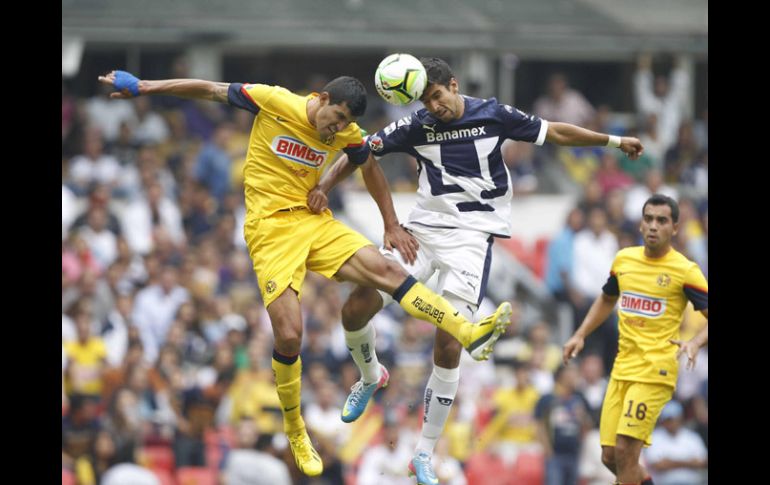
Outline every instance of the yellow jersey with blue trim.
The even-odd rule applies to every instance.
[[[675,388],[678,373],[677,346],[670,343],[668,339],[679,339],[681,324],[688,300],[692,302],[696,310],[708,309],[708,284],[699,266],[672,248],[667,254],[659,258],[650,258],[645,255],[643,246],[624,248],[617,253],[612,266],[610,276],[603,288],[604,293],[618,297],[618,309],[619,345],[611,376],[615,379],[668,385]]]
[[[317,93],[301,96],[279,86],[231,83],[228,92],[228,101],[230,105],[253,112],[256,116],[251,131],[244,170],[244,184],[247,219],[267,217],[280,210],[307,205],[307,196],[310,190],[316,186],[327,164],[336,158],[340,151],[345,151],[353,164],[365,163],[369,152],[363,138],[364,133],[355,122],[323,141],[307,116],[307,104]]]

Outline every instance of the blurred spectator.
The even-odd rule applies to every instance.
[[[106,472],[100,485],[162,485],[156,475],[149,470],[133,463],[121,463],[111,468]]]
[[[560,366],[554,374],[555,385],[553,393],[542,396],[535,407],[535,417],[538,422],[538,437],[543,448],[546,459],[545,484],[550,485],[578,485],[578,467],[583,433],[592,426],[585,400],[577,391],[578,371],[574,365]]]
[[[150,97],[142,97],[140,96],[133,99],[135,109],[137,117],[137,121],[133,137],[136,142],[140,144],[158,144],[164,142],[169,136],[169,129],[167,124],[163,117],[151,109]]]
[[[583,196],[578,203],[578,208],[582,210],[587,217],[593,208],[604,208],[605,204],[604,195],[602,191],[602,188],[597,179],[591,178],[585,183],[584,187]]]
[[[606,389],[608,382],[607,375],[601,355],[594,353],[590,353],[584,355],[580,363],[580,381],[578,387],[579,391],[585,399],[588,406],[588,410],[594,424],[598,425]]]
[[[626,197],[624,191],[617,189],[606,194],[605,201],[605,205],[607,213],[609,229],[619,238],[622,234],[627,233],[639,235],[639,228],[638,224],[630,220],[626,217],[625,210]]]
[[[166,238],[178,246],[184,245],[185,239],[184,230],[183,232],[180,210],[174,202],[163,195],[163,189],[159,182],[153,181],[146,188],[146,198],[139,198],[130,203],[123,212],[122,225],[125,236],[132,251],[141,254],[147,254],[155,247],[160,238]]]
[[[114,212],[110,209],[109,205],[111,196],[109,187],[103,184],[96,184],[92,186],[88,195],[87,207],[78,214],[72,225],[73,229],[82,227],[87,225],[90,211],[94,209],[101,209],[106,211],[107,215],[107,222],[106,227],[117,236],[121,236],[121,232],[120,221]]]
[[[685,104],[689,97],[690,79],[681,57],[676,58],[670,80],[662,75],[656,75],[653,81],[652,58],[651,54],[639,54],[634,83],[637,107],[641,115],[653,113],[657,116],[658,126],[658,133],[664,152],[674,143],[685,109]]]
[[[118,255],[117,240],[117,235],[108,228],[109,219],[107,209],[100,207],[90,207],[88,211],[85,225],[78,229],[78,234],[85,242],[88,246],[91,253],[101,268],[107,268],[114,262]]]
[[[132,294],[119,294],[116,298],[115,305],[104,322],[100,332],[105,345],[107,353],[106,358],[109,365],[113,367],[117,367],[122,363],[128,348],[129,341],[128,332],[133,304]]]
[[[398,420],[387,412],[382,428],[383,434],[383,439],[381,443],[370,447],[363,453],[358,471],[357,485],[380,485],[385,483],[395,485],[414,485],[414,479],[407,477],[407,466],[413,455],[411,444],[402,440]]]
[[[555,73],[548,79],[547,93],[536,100],[533,108],[534,114],[549,121],[564,122],[584,126],[595,118],[595,110],[582,94],[568,86],[567,79],[563,73]]]
[[[514,386],[499,388],[494,394],[491,401],[493,405],[491,419],[484,429],[480,432],[476,447],[477,452],[489,451],[502,462],[503,466],[509,466],[515,462],[518,455],[522,450],[532,449],[536,441],[536,422],[534,418],[534,410],[540,395],[531,382],[531,371],[529,362],[513,359],[502,365],[510,365],[513,369],[515,380]]]
[[[147,361],[153,363],[156,358],[161,345],[165,342],[166,335],[174,319],[176,313],[180,305],[189,299],[188,291],[177,283],[178,273],[176,268],[167,265],[162,271],[160,282],[147,287],[139,291],[136,295],[132,316],[133,322],[139,329]]]
[[[92,336],[92,314],[85,308],[76,309],[74,316],[77,334],[77,340],[63,343],[68,361],[68,366],[66,370],[66,386],[68,395],[75,393],[93,397],[99,399],[102,389],[102,374],[106,365],[107,351],[103,340],[99,337]]]
[[[672,187],[664,184],[663,176],[660,170],[653,169],[646,172],[644,184],[637,184],[628,191],[626,195],[625,212],[626,216],[629,220],[638,224],[642,217],[642,208],[647,199],[654,194],[662,194],[678,200],[678,192]]]
[[[89,127],[99,127],[106,142],[114,142],[118,137],[121,124],[126,122],[133,126],[136,124],[136,114],[134,110],[134,104],[129,100],[113,99],[109,98],[110,93],[114,90],[110,87],[99,83],[98,87],[99,93],[88,100],[86,104]]]
[[[72,158],[69,171],[70,177],[70,187],[79,197],[87,194],[92,184],[105,184],[111,191],[117,184],[121,174],[121,168],[116,158],[103,152],[104,146],[99,129],[90,129],[84,134],[83,153]]]
[[[611,192],[615,190],[622,190],[626,189],[634,184],[633,178],[620,169],[616,155],[609,151],[604,151],[601,157],[601,166],[595,174],[596,179],[601,187],[602,192],[605,197]]]
[[[654,430],[651,437],[652,445],[644,451],[644,457],[656,485],[702,485],[708,482],[702,471],[707,468],[707,451],[701,439],[697,434],[683,426],[683,407],[678,401],[672,400],[666,404],[661,413],[659,419],[660,426]]]
[[[570,177],[572,181],[579,185],[585,185],[594,178],[596,173],[599,168],[601,158],[605,152],[604,148],[600,147],[558,147],[556,150],[557,157]]]
[[[531,361],[536,354],[542,353],[544,362],[544,369],[551,373],[557,369],[562,360],[562,352],[560,347],[551,341],[551,329],[548,322],[540,321],[531,326],[528,331],[528,337],[525,346],[520,355],[521,359],[525,361]]]
[[[195,170],[195,179],[206,186],[220,202],[230,190],[230,168],[232,161],[231,157],[227,150],[229,145],[229,141],[233,134],[233,126],[229,123],[223,123],[216,127],[211,141],[205,144],[198,157],[198,161]]]
[[[74,394],[70,396],[68,414],[62,418],[62,466],[76,471],[83,467],[89,468],[88,454],[93,447],[98,433],[101,428],[97,414],[97,405],[94,399],[80,394]]]
[[[698,159],[699,151],[693,130],[693,124],[689,121],[684,121],[679,128],[675,143],[666,151],[665,155],[664,172],[666,182],[673,184],[680,183],[685,174]]]
[[[583,228],[585,215],[580,208],[572,208],[567,217],[566,224],[555,238],[550,241],[548,248],[544,282],[556,299],[560,301],[569,301],[568,296],[573,274],[574,260],[574,235]]]
[[[291,485],[292,481],[286,464],[265,450],[265,443],[270,442],[271,434],[261,434],[254,420],[248,417],[244,417],[238,422],[236,430],[236,444],[235,449],[229,451],[225,460],[221,474],[224,485]]]

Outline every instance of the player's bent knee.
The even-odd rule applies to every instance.
[[[300,352],[302,340],[302,332],[294,328],[274,328],[274,336],[275,342],[274,344],[277,351],[285,355],[295,355]]]

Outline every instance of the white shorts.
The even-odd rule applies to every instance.
[[[413,224],[407,228],[420,244],[414,265],[407,264],[397,249],[390,251],[380,247],[381,253],[387,258],[397,261],[413,276],[419,281],[425,283],[437,272],[436,292],[443,296],[452,295],[472,305],[472,314],[485,296],[491,261],[493,237],[489,234],[471,230],[434,228]],[[393,301],[392,297],[381,291],[384,307]]]

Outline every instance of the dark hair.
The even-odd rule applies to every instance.
[[[348,76],[341,76],[331,81],[324,86],[322,90],[329,94],[330,104],[340,105],[339,104],[345,103],[350,110],[352,115],[356,117],[363,116],[366,110],[367,102],[367,94],[364,86],[358,79]]]
[[[644,215],[644,210],[648,204],[657,206],[662,205],[668,205],[671,210],[671,215],[673,223],[677,223],[679,219],[679,207],[677,202],[672,198],[662,194],[654,194],[648,199],[643,206],[642,211],[642,215]]]
[[[442,59],[433,57],[429,58],[425,57],[420,59],[420,61],[423,65],[426,71],[428,80],[428,84],[438,84],[447,87],[449,86],[451,79],[455,77],[450,66]]]

